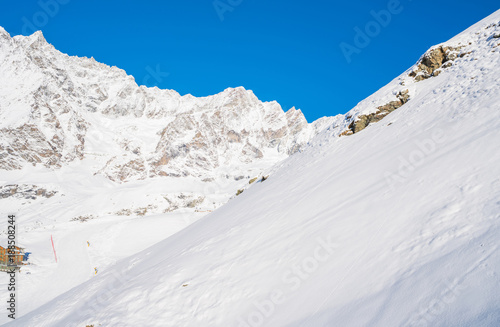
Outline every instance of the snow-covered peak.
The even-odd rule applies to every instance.
[[[221,93],[225,95],[234,97],[243,96],[255,96],[252,90],[247,90],[242,86],[232,88],[232,87],[227,88],[223,91]]]
[[[19,46],[23,48],[27,51],[32,51],[34,50],[43,48],[50,45],[45,38],[42,32],[43,31],[37,31],[32,34],[28,36],[18,35],[11,38],[16,42],[16,44]]]
[[[39,31],[36,31],[28,37],[29,40],[36,41],[42,41],[46,42],[46,40],[44,36],[42,31],[41,30],[37,30]]]
[[[0,37],[5,38],[10,38],[10,34],[1,26],[0,27]]]

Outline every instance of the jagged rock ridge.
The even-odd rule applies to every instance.
[[[92,58],[71,57],[58,51],[45,40],[40,31],[28,37],[20,36],[12,37],[0,27],[0,103],[0,130],[2,137],[0,144],[0,169],[9,170],[23,169],[26,165],[41,166],[56,169],[75,161],[91,160],[94,174],[101,174],[114,181],[121,182],[160,176],[189,176],[213,178],[220,169],[226,175],[229,167],[250,164],[264,160],[276,162],[297,151],[331,121],[327,117],[309,125],[300,110],[293,108],[285,113],[277,102],[262,102],[252,92],[241,87],[228,89],[216,95],[199,98],[189,95],[181,96],[176,91],[138,86],[133,78],[120,69],[99,63]]]

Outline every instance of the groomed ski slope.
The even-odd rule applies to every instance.
[[[438,76],[410,85],[411,100],[379,122],[354,135],[338,137],[341,130],[332,128],[316,138],[306,150],[291,157],[274,170],[269,179],[250,188],[224,206],[163,241],[117,264],[101,274],[12,323],[8,326],[304,326],[500,326],[500,278],[500,97],[500,47],[494,47],[500,40],[487,36],[499,32],[500,12],[496,12],[449,42],[473,42],[473,51]],[[369,99],[382,98],[401,81],[396,79]],[[498,26],[483,29],[493,22]]]

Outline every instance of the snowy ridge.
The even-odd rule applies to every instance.
[[[0,145],[0,166],[4,169],[21,169],[27,165],[42,165],[52,169],[83,159],[93,162],[96,167],[94,173],[101,174],[112,180],[121,182],[160,176],[193,176],[212,179],[230,166],[267,160],[272,164],[297,151],[313,137],[322,123],[308,124],[300,110],[291,109],[285,114],[277,102],[261,102],[253,93],[241,87],[228,89],[216,95],[200,98],[189,95],[181,96],[176,91],[138,86],[133,78],[120,69],[99,63],[93,59],[66,56],[46,42],[40,31],[28,37],[16,36],[12,38],[3,29],[0,44],[0,87],[0,128],[4,136]]]
[[[463,63],[477,60],[481,61],[488,60],[489,55],[487,51],[497,51],[499,30],[498,22],[495,22],[494,14],[486,18],[449,40],[431,47],[413,66],[375,93],[365,99],[344,115],[337,116],[325,135],[339,135],[348,130],[350,124],[358,120],[362,116],[371,114],[378,111],[378,107],[395,100],[398,93],[408,90],[410,101],[414,95],[418,94],[421,83],[429,83],[422,81],[416,81],[413,77],[409,76],[411,72],[417,70],[419,65],[425,57],[435,49],[445,46],[455,52],[453,61],[451,61],[437,69],[436,76],[441,72],[452,75],[461,74],[461,67]]]
[[[498,306],[500,299],[500,201],[500,155],[497,148],[500,143],[500,84],[497,78],[500,70],[500,10],[445,44],[455,46],[461,41],[465,55],[457,58],[439,74],[417,82],[408,75],[418,67],[418,63],[386,86],[362,102],[344,117],[338,116],[328,129],[319,134],[303,150],[276,166],[267,180],[256,184],[225,205],[172,236],[107,268],[100,274],[10,324],[24,326],[234,326],[497,326],[500,321]],[[402,88],[409,89],[410,100],[379,122],[370,125],[355,135],[339,137],[353,120],[392,100]]]

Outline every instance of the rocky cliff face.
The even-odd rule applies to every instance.
[[[426,80],[435,78],[444,73],[460,73],[460,66],[469,61],[476,61],[481,58],[477,57],[478,49],[485,49],[493,53],[498,51],[500,34],[496,31],[500,25],[499,21],[486,26],[480,31],[460,35],[444,43],[432,47],[422,55],[418,61],[406,72],[396,79],[397,83],[391,83],[379,90],[377,97],[371,96],[361,102],[345,115],[335,117],[333,124],[325,133],[331,136],[347,136],[360,132],[371,124],[380,121],[390,113],[406,104],[416,93],[416,84],[430,82]]]
[[[293,108],[285,113],[277,102],[262,102],[250,91],[240,88],[230,88],[216,95],[199,98],[189,95],[181,96],[176,91],[138,86],[133,78],[120,69],[99,63],[92,58],[71,57],[59,52],[45,40],[40,31],[28,37],[20,36],[12,37],[0,27],[0,131],[2,135],[0,143],[0,170],[18,170],[28,166],[44,166],[51,169],[58,169],[75,161],[90,160],[93,173],[102,175],[113,181],[120,182],[162,176],[188,176],[211,178],[219,171],[232,175],[231,167],[262,162],[274,163],[297,151],[330,122],[324,119],[309,125],[301,112]]]

